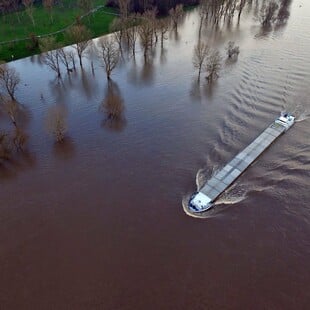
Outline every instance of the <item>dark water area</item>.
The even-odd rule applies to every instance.
[[[223,66],[218,80],[210,87],[204,80],[197,86],[197,75],[192,64],[193,49],[198,39],[198,13],[194,11],[187,14],[177,34],[171,31],[162,51],[158,45],[150,62],[145,65],[140,50],[135,60],[127,57],[112,74],[114,84],[111,90],[107,84],[104,71],[98,60],[94,59],[94,75],[86,58],[84,68],[58,82],[37,56],[12,63],[21,75],[22,83],[15,97],[27,108],[23,127],[29,136],[28,152],[0,169],[0,309],[308,309],[310,301],[310,192],[310,140],[309,135],[310,115],[309,90],[310,72],[310,4],[304,0],[294,0],[291,9],[291,17],[286,25],[263,32],[251,12],[244,12],[240,25],[223,26],[216,31],[209,27],[202,30],[202,37],[223,54]],[[204,218],[194,218],[183,212],[182,199],[196,190],[196,181],[210,177],[215,170],[221,168],[256,137],[285,109],[297,115],[297,123],[255,162],[219,200],[216,207]],[[45,120],[48,107],[54,104],[61,105],[68,115],[68,129],[66,141],[58,146],[45,130]],[[111,91],[118,96],[124,108],[120,119],[106,122],[102,104]],[[230,39],[236,41],[241,51],[237,62],[225,61],[225,46]],[[0,114],[0,128],[8,126],[8,119]]]

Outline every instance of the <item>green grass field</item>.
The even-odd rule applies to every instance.
[[[37,36],[55,32],[65,28],[75,22],[77,17],[83,15],[82,10],[75,5],[77,1],[69,0],[64,0],[61,5],[54,8],[52,12],[52,20],[49,13],[41,6],[35,7],[33,17],[34,17],[35,25],[32,24],[31,20],[25,11],[17,12],[1,16],[0,19],[0,42],[18,39],[29,38],[31,33]],[[115,13],[115,10],[108,8],[104,8],[85,18],[81,21],[90,29],[94,37],[96,37],[109,32],[109,26],[115,16],[102,12],[104,11],[114,13]],[[38,48],[31,49],[29,46],[31,41],[29,40],[19,42],[0,45],[0,60],[9,61],[13,59],[17,59],[39,53]],[[57,35],[57,40],[64,46],[68,44],[64,39],[64,35]],[[94,0],[94,7],[105,4],[106,0]]]

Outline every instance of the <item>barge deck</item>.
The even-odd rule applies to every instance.
[[[294,117],[288,114],[284,114],[278,118],[257,137],[254,141],[238,154],[227,164],[219,171],[207,181],[205,185],[201,188],[199,192],[194,193],[190,198],[188,206],[190,210],[195,213],[203,212],[209,209],[213,206],[213,202],[229,187],[275,140],[293,125],[294,121]]]

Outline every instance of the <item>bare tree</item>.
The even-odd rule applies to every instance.
[[[184,13],[183,9],[183,5],[181,4],[177,4],[176,7],[169,10],[169,14],[172,20],[173,28],[176,29],[177,29],[178,25],[179,22]]]
[[[231,58],[237,58],[240,52],[239,47],[240,46],[235,46],[235,42],[231,41],[230,42],[229,40],[228,45],[226,48],[228,57]]]
[[[202,69],[204,65],[209,52],[209,50],[208,46],[204,43],[200,41],[199,41],[197,45],[194,47],[193,64],[196,69],[198,69],[198,82],[200,79],[200,77]]]
[[[58,78],[62,77],[61,76],[60,65],[60,55],[59,50],[56,50],[59,46],[55,39],[55,37],[45,37],[40,40],[39,46],[40,50],[44,53],[43,55],[43,59],[44,63],[50,67],[56,73]]]
[[[160,18],[162,19],[157,19],[157,27],[160,33],[161,39],[161,46],[163,49],[163,43],[166,38],[165,35],[168,31],[170,26],[170,23],[168,19],[166,18]]]
[[[58,50],[59,55],[59,59],[61,63],[65,66],[68,73],[72,72],[72,69],[75,69],[75,64],[74,55],[73,51],[69,50],[69,51],[64,48],[62,48]]]
[[[122,45],[124,36],[125,28],[126,28],[124,20],[119,18],[115,18],[112,22],[110,26],[110,31],[113,32],[113,35],[119,46],[119,49],[121,53],[122,51]]]
[[[276,20],[276,14],[279,7],[276,1],[272,0],[266,5],[263,5],[261,9],[259,18],[263,27],[271,26],[269,25]]]
[[[13,101],[15,99],[14,95],[19,83],[20,83],[20,77],[18,73],[14,68],[10,67],[6,64],[0,64],[0,87],[6,91]]]
[[[138,38],[138,23],[137,21],[139,20],[140,16],[139,14],[134,14],[130,16],[128,20],[128,27],[127,32],[129,47],[132,51],[133,56],[135,56],[136,43]]]
[[[5,131],[1,131],[0,134],[0,159],[2,160],[6,160],[10,159],[11,155],[11,150],[12,152],[11,146],[11,142],[9,136]]]
[[[210,83],[219,76],[218,73],[221,67],[221,58],[219,52],[220,51],[215,50],[211,52],[207,59],[206,68],[207,74],[208,74],[206,78],[208,81]]]
[[[152,48],[153,44],[153,27],[152,22],[148,19],[146,14],[143,14],[141,23],[139,28],[138,29],[139,34],[140,38],[140,42],[142,46],[144,53],[144,58],[146,59],[151,48]]]
[[[113,70],[116,66],[119,60],[120,51],[115,41],[110,37],[104,37],[99,40],[99,56],[102,58],[104,66],[106,72],[106,76],[109,81],[111,74]]]
[[[151,27],[152,31],[152,38],[156,37],[155,38],[155,42],[159,41],[158,40],[157,29],[157,21],[156,17],[158,13],[158,12],[157,8],[153,7],[153,8],[148,10],[144,12],[143,17],[144,19],[148,20],[149,23]],[[151,44],[153,44],[153,38],[151,41]]]
[[[19,127],[15,127],[12,140],[15,147],[17,151],[23,151],[28,139],[28,137],[26,133],[20,128]]]
[[[34,10],[34,0],[22,0],[23,5],[25,6],[25,10],[27,14],[31,20],[31,21],[34,27],[35,25],[35,21],[33,16]]]
[[[63,106],[58,105],[54,105],[48,108],[46,119],[46,126],[49,133],[54,136],[56,142],[63,142],[67,128],[67,115],[66,111]]]
[[[8,115],[11,121],[15,128],[17,127],[17,118],[20,111],[20,106],[17,101],[14,100],[4,99],[2,104],[2,108],[7,115]]]
[[[246,4],[246,1],[248,0],[240,0],[238,7],[238,23],[240,20],[240,18],[243,10]]]
[[[67,31],[67,35],[69,39],[72,42],[77,43],[73,46],[76,50],[79,58],[79,62],[81,67],[83,66],[82,62],[82,58],[83,58],[88,47],[91,43],[91,32],[83,25],[77,25],[70,27]]]

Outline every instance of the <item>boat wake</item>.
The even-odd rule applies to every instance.
[[[208,218],[212,218],[220,216],[221,212],[225,209],[230,205],[236,204],[242,201],[247,198],[247,194],[250,190],[249,188],[240,184],[236,182],[217,199],[214,204],[214,208],[202,213],[194,213],[189,210],[188,205],[189,200],[192,194],[185,195],[182,200],[182,204],[184,212],[189,216],[196,218],[204,219]],[[196,177],[196,181],[197,191],[201,189],[206,182],[209,176],[210,178],[219,170],[215,168],[210,177],[206,170],[207,169],[202,168],[197,171]]]
[[[301,122],[305,120],[310,118],[310,112],[304,112],[302,113],[297,117],[296,122]]]
[[[205,169],[201,168],[201,170],[200,168],[196,174],[196,181],[197,191],[199,191],[203,186],[206,182],[207,180],[206,176]]]
[[[215,206],[222,205],[231,205],[239,203],[246,199],[248,194],[250,190],[245,186],[243,186],[237,182],[235,182],[232,186],[225,191],[215,202]]]
[[[188,215],[201,218],[201,217],[205,218],[205,214],[209,217],[215,213],[208,210],[212,209],[216,209],[216,213],[223,210],[222,206],[236,204],[244,200],[251,189],[251,184],[246,187],[240,186],[240,183],[234,183],[241,173],[245,171],[249,165],[253,164],[257,157],[280,135],[294,124],[295,117],[290,115],[287,113],[281,113],[281,116],[276,119],[273,124],[268,127],[262,134],[243,151],[240,153],[223,168],[221,169],[219,174],[216,174],[218,167],[213,168],[211,178],[207,180],[207,173],[206,169],[199,169],[196,174],[196,182],[197,190],[192,196],[184,197],[182,201],[183,209]],[[204,188],[204,184],[207,184]]]
[[[300,122],[310,118],[310,108],[305,106],[307,106],[307,97],[303,97],[303,98],[296,100],[297,101],[302,102],[298,104],[293,103],[285,108],[285,111],[289,111],[291,114],[295,116],[295,122]],[[295,101],[294,99],[293,102]]]

